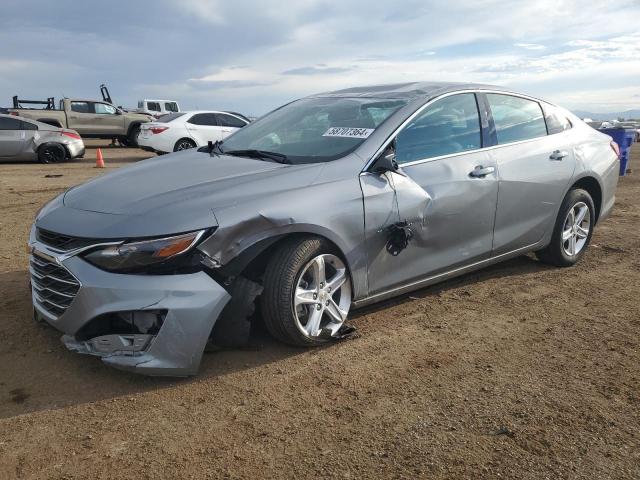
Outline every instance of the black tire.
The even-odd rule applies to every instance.
[[[544,263],[559,267],[568,267],[577,263],[585,253],[590,242],[593,232],[595,224],[595,207],[592,198],[588,192],[580,188],[576,188],[569,191],[562,202],[555,224],[550,244],[545,249],[535,252],[538,259]],[[562,237],[566,221],[570,211],[581,202],[589,208],[589,230],[584,244],[578,252],[573,255],[569,255],[565,249],[564,245],[566,241]]]
[[[317,255],[335,253],[326,240],[315,237],[297,237],[284,242],[272,255],[267,265],[264,277],[264,289],[260,298],[260,306],[265,325],[272,336],[278,340],[296,346],[317,346],[327,343],[330,339],[317,337],[312,338],[303,334],[298,327],[297,324],[292,300],[298,280],[305,266]]]
[[[137,126],[132,127],[129,132],[127,136],[126,142],[126,146],[134,148],[138,148],[138,136],[140,132],[140,125],[135,125]]]
[[[38,150],[38,159],[41,163],[45,164],[56,163],[60,163],[64,161],[67,156],[65,148],[61,144],[53,143],[49,143],[41,146]]]
[[[191,139],[187,138],[183,138],[178,140],[174,146],[174,152],[195,148],[197,146],[195,142]]]

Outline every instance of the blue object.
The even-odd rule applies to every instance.
[[[636,133],[634,129],[627,129],[620,127],[615,127],[611,128],[601,128],[598,130],[612,137],[614,141],[618,144],[620,151],[620,176],[624,176],[627,172],[631,147],[632,144],[635,138]]]

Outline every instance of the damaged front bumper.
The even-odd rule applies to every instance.
[[[230,297],[228,292],[203,271],[194,273],[173,275],[136,275],[111,273],[99,269],[77,256],[69,256],[56,251],[37,241],[32,233],[30,240],[30,269],[34,315],[64,333],[62,341],[71,351],[100,357],[104,363],[120,369],[151,375],[187,376],[196,374],[207,342],[213,327]],[[137,329],[114,327],[113,331],[95,328],[95,324],[114,316],[121,318],[142,319],[146,325],[154,325],[149,319],[158,318],[156,327]],[[98,336],[90,336],[97,331]]]

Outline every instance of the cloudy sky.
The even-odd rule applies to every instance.
[[[54,96],[98,97],[98,85],[106,81],[117,104],[133,107],[138,99],[158,97],[179,100],[184,108],[212,108],[231,109],[254,115],[261,114],[285,102],[310,93],[358,85],[420,80],[443,80],[484,82],[505,85],[552,100],[569,108],[602,112],[640,108],[640,1],[486,0],[437,1],[429,0],[399,0],[384,2],[365,0],[151,0],[19,0],[2,0],[0,20],[0,106],[7,106],[15,93],[26,99]]]

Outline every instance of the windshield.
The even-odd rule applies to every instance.
[[[361,144],[393,113],[407,103],[402,100],[393,100],[357,98],[310,98],[297,101],[278,109],[241,129],[225,140],[223,146],[223,152],[254,150],[273,152],[287,157],[287,163],[293,164],[326,162],[342,157],[353,151]]]

